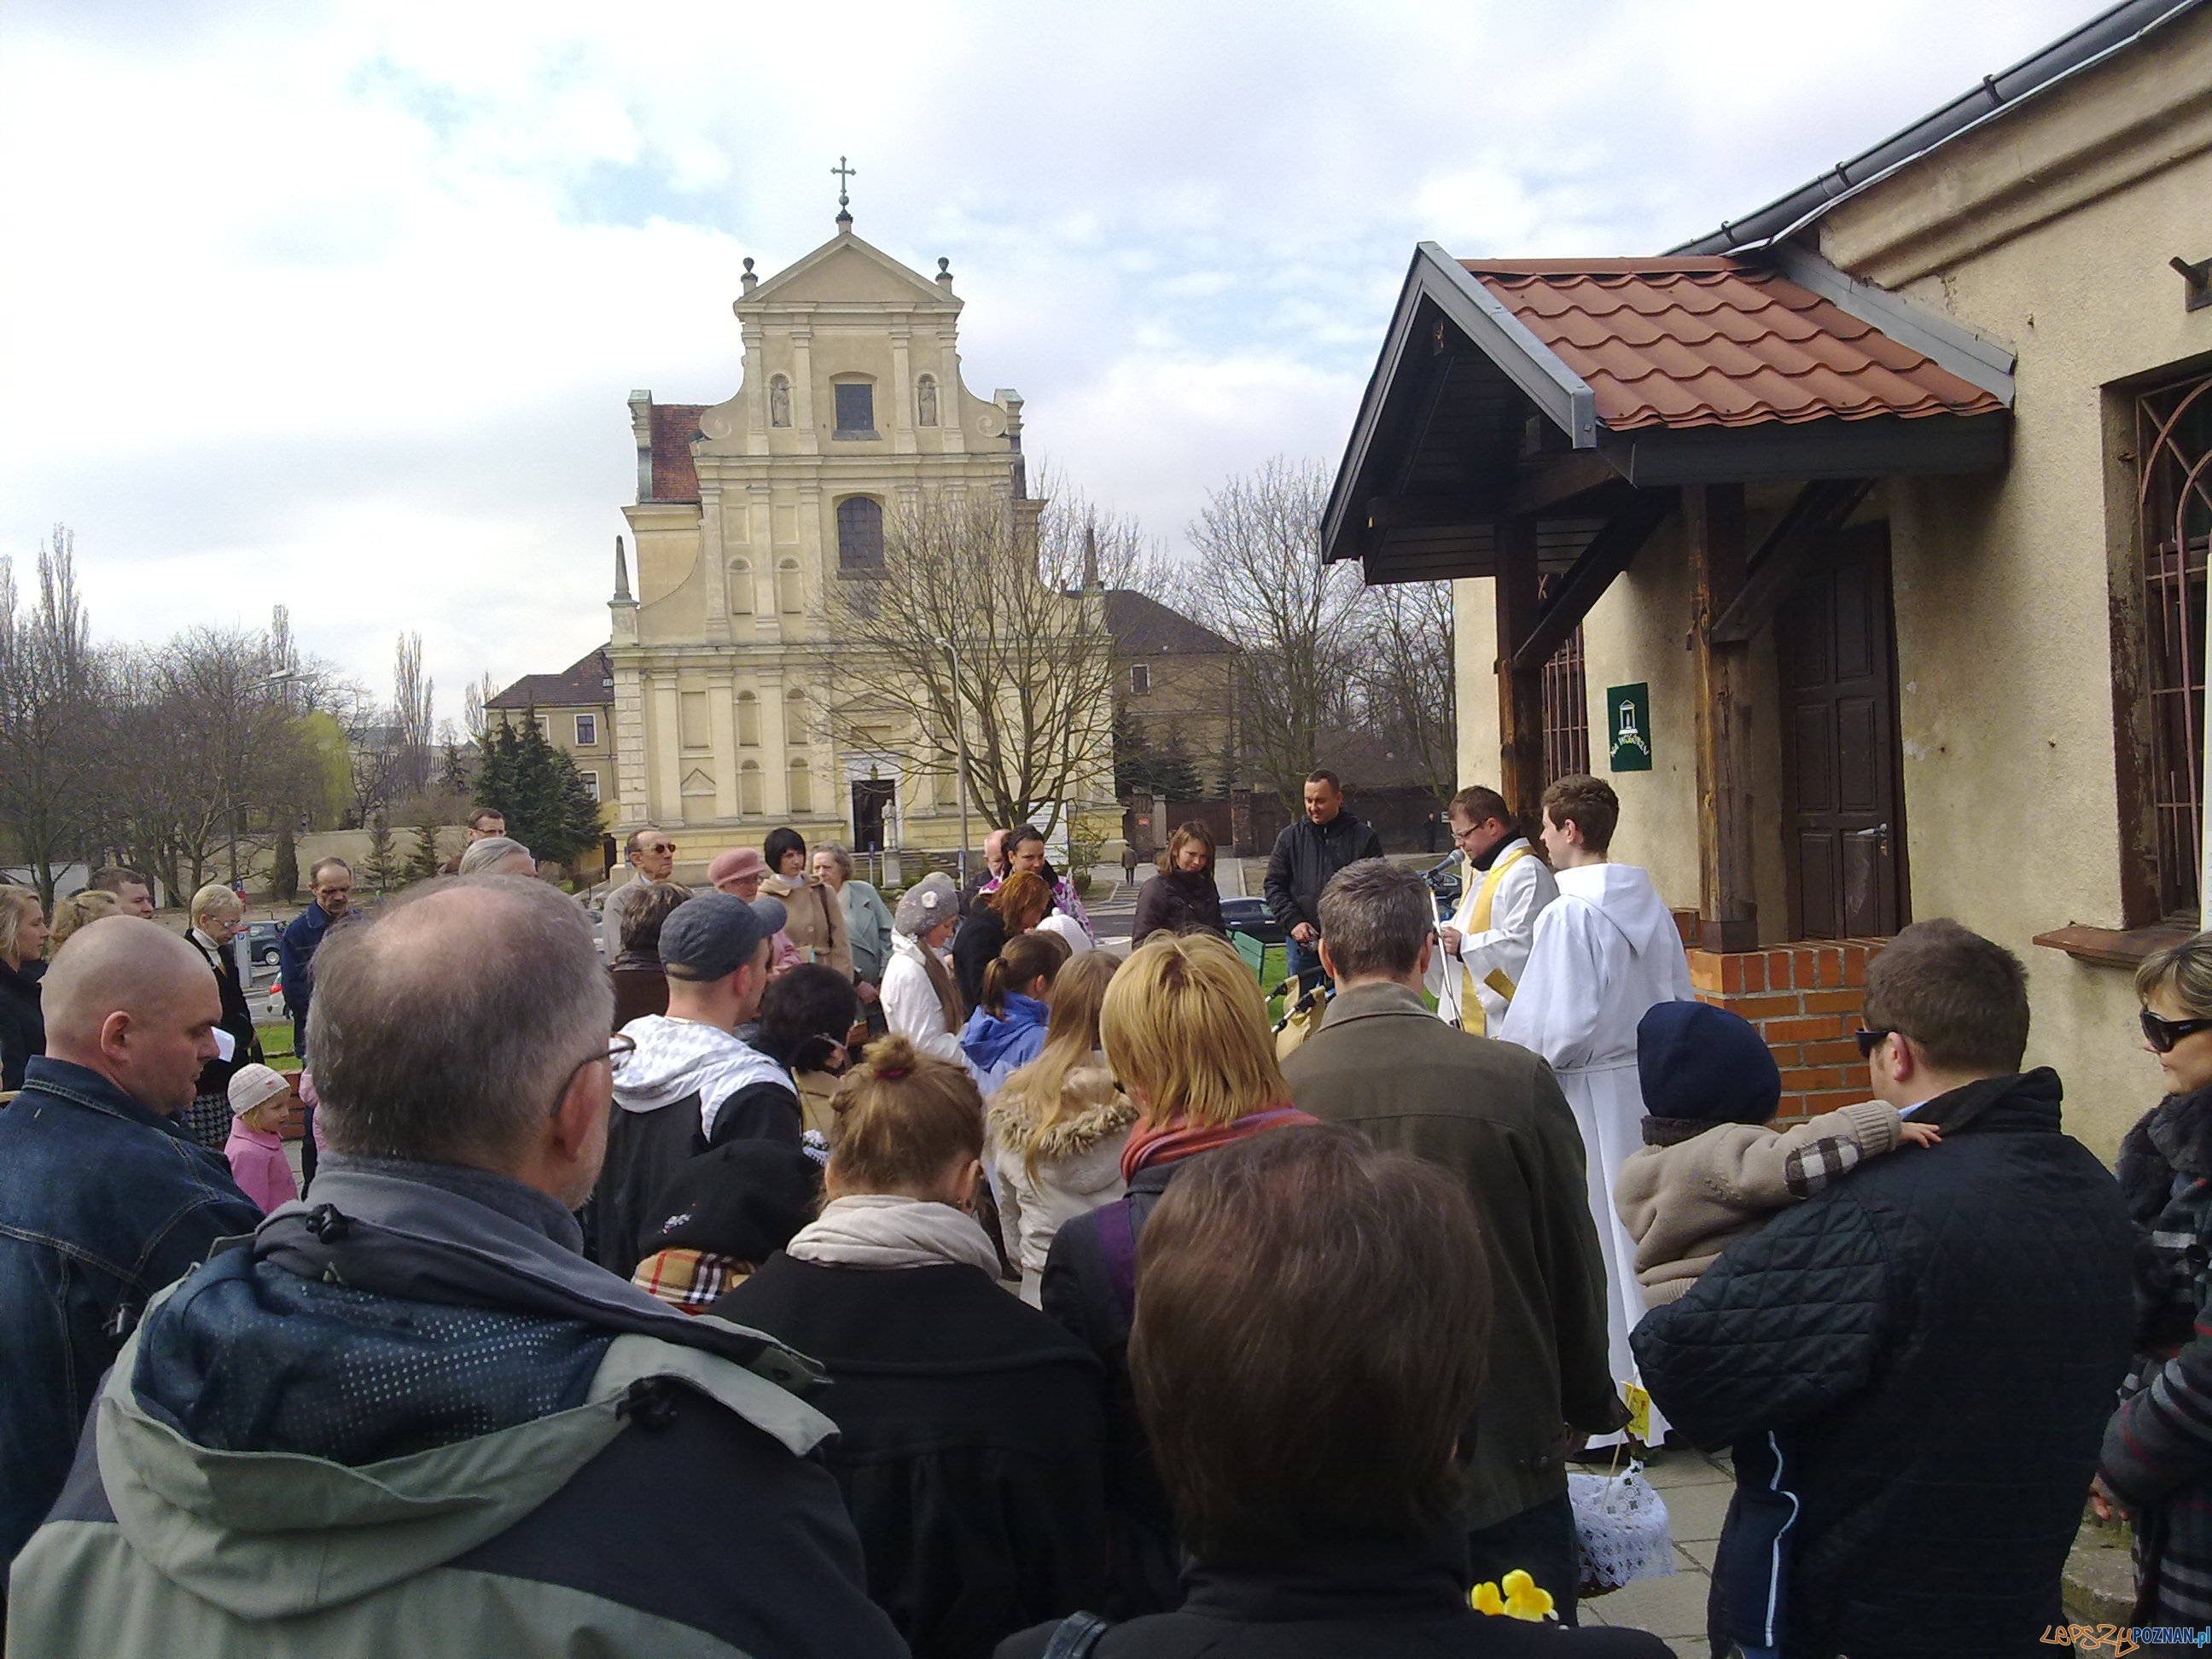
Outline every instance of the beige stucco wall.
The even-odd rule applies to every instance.
[[[2012,464],[2000,477],[1895,482],[1889,486],[1913,913],[1952,915],[2017,951],[2029,966],[2033,1017],[2029,1060],[2057,1066],[2069,1083],[2070,1126],[2106,1157],[2156,1092],[2157,1070],[2136,1038],[2128,974],[2031,945],[2032,935],[2071,923],[2122,927],[2109,611],[2114,558],[2125,567],[2133,544],[2132,476],[2106,440],[2112,390],[2212,352],[2212,310],[2187,313],[2170,256],[2212,256],[2212,15],[2201,15],[2103,70],[1955,143],[1826,217],[1820,251],[1837,264],[1899,290],[2019,354]]]

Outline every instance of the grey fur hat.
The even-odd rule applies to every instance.
[[[902,935],[918,938],[958,912],[958,893],[951,878],[940,872],[929,874],[909,888],[900,898],[894,915],[894,929]]]

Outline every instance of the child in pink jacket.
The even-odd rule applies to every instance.
[[[265,1213],[298,1197],[297,1187],[284,1151],[281,1128],[296,1099],[289,1079],[264,1064],[243,1066],[231,1079],[228,1091],[234,1120],[225,1149],[236,1183]]]

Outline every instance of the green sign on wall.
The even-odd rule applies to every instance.
[[[1651,770],[1652,758],[1648,683],[1608,688],[1606,694],[1609,734],[1609,766],[1613,772]]]

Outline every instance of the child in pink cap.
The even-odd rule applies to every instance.
[[[228,1094],[234,1121],[224,1150],[239,1188],[266,1213],[298,1197],[297,1187],[284,1152],[281,1127],[296,1099],[289,1079],[266,1065],[252,1064],[240,1068],[229,1081]]]

